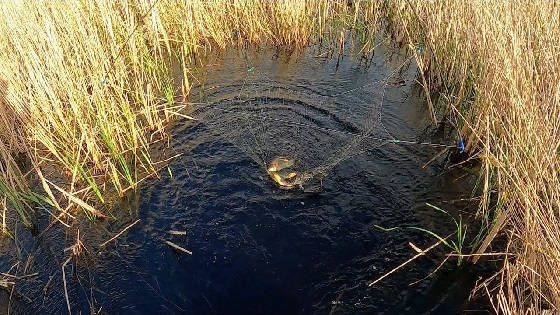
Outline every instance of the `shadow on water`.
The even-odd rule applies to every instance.
[[[363,313],[418,314],[425,313],[444,314],[457,313],[476,306],[467,304],[468,294],[479,274],[473,269],[457,269],[452,259],[435,275],[414,285],[408,285],[429,275],[443,259],[446,250],[440,247],[371,288],[368,283],[414,255],[408,243],[424,248],[434,243],[433,238],[414,230],[382,231],[373,226],[416,226],[431,229],[445,235],[455,230],[452,221],[425,206],[425,202],[437,203],[455,215],[472,204],[460,200],[469,198],[474,179],[463,171],[445,171],[445,155],[425,165],[440,149],[427,146],[390,144],[368,150],[334,167],[323,183],[320,193],[306,194],[278,189],[259,165],[240,148],[204,125],[180,121],[173,129],[172,149],[185,153],[170,164],[171,173],[146,183],[139,192],[114,211],[119,220],[91,224],[83,221],[78,225],[88,253],[82,259],[67,266],[68,295],[73,312],[131,313],[244,314],[352,314]],[[265,50],[247,54],[252,66],[295,95],[330,95],[366,84],[387,74],[407,58],[397,53],[391,55],[381,47],[368,68],[359,65],[356,59],[346,56],[336,68],[336,60],[316,58],[313,50],[291,55]],[[20,228],[17,232],[15,246],[6,245],[0,266],[3,272],[19,261],[19,274],[38,272],[39,276],[17,282],[16,289],[23,297],[14,297],[15,313],[66,313],[61,266],[70,253],[63,250],[74,243],[76,234],[54,227],[39,238]],[[386,129],[401,139],[454,143],[451,137],[432,134],[420,89],[415,84],[415,68],[410,66],[397,73],[401,84],[395,95],[388,95],[383,117]],[[204,85],[193,90],[193,102],[231,99],[231,94],[247,75],[247,62],[241,53],[231,52],[210,61],[205,68]],[[139,218],[141,222],[103,249],[96,246]],[[163,243],[167,239],[194,252],[192,256],[172,249]],[[168,230],[187,231],[186,235],[169,235]]]

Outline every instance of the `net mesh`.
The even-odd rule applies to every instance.
[[[382,111],[387,89],[394,88],[386,79],[374,81],[336,93],[330,94],[319,88],[311,88],[304,81],[287,84],[253,68],[248,68],[243,82],[223,87],[220,92],[208,98],[205,104],[196,109],[195,116],[213,131],[235,145],[265,169],[270,171],[270,163],[279,157],[294,159],[289,169],[300,175],[297,187],[301,187],[325,176],[338,164],[364,151],[384,144],[391,137],[382,123]]]

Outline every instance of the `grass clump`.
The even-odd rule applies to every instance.
[[[560,18],[558,3],[553,1],[426,1],[408,0],[394,3],[391,17],[395,34],[402,33],[410,42],[421,43],[426,49],[420,54],[431,92],[439,92],[446,101],[448,117],[459,126],[459,134],[466,141],[468,149],[482,160],[482,199],[478,215],[488,226],[488,235],[482,243],[479,253],[486,251],[499,231],[503,231],[509,238],[508,250],[511,255],[504,260],[503,270],[493,278],[497,282],[487,284],[496,312],[511,314],[536,313],[546,310],[556,312],[560,311],[560,215],[560,161],[559,157],[560,129]]]
[[[81,209],[91,218],[104,216],[102,209],[108,198],[107,191],[121,196],[135,187],[147,175],[156,173],[156,165],[149,147],[154,141],[166,139],[165,125],[186,106],[174,103],[176,99],[186,97],[190,89],[189,68],[203,55],[230,45],[269,44],[296,48],[338,37],[349,27],[367,29],[378,22],[379,13],[376,1],[361,1],[350,7],[346,1],[275,1],[245,0],[223,1],[120,0],[108,1],[5,2],[0,8],[0,162],[0,196],[28,225],[31,207],[25,200],[46,201],[52,215],[61,222],[73,217],[74,210]],[[43,199],[36,193],[31,194],[28,186],[41,187]],[[27,168],[15,162],[16,155],[29,162]],[[366,32],[362,31],[362,41],[370,40]],[[174,68],[179,63],[182,76]],[[39,183],[30,186],[30,179]]]
[[[399,229],[409,229],[422,232],[435,238],[442,244],[450,250],[451,254],[455,254],[457,257],[457,266],[460,266],[463,261],[463,258],[467,233],[467,225],[463,223],[461,216],[458,221],[447,211],[429,203],[425,204],[433,210],[440,212],[451,219],[455,226],[455,231],[447,236],[443,236],[437,233],[436,231],[417,226],[413,226],[395,227],[387,228],[377,225],[373,226],[379,229],[388,232]],[[418,253],[423,251],[414,246],[415,249]],[[454,235],[455,240],[451,239]]]
[[[8,181],[2,193],[6,196],[12,196],[23,188],[28,178],[10,175],[22,173],[11,157],[18,153],[30,160],[33,169],[51,202],[60,213],[67,213],[72,207],[105,203],[103,192],[110,187],[120,195],[129,187],[134,188],[140,173],[153,173],[153,163],[149,157],[149,133],[162,132],[165,121],[164,113],[167,105],[150,96],[161,94],[165,87],[163,83],[168,74],[159,52],[154,47],[155,31],[141,30],[140,35],[128,37],[131,29],[146,21],[138,17],[143,10],[142,4],[130,5],[126,3],[61,1],[57,2],[7,2],[0,9],[0,78],[3,88],[0,97],[0,128],[3,132],[3,174]],[[101,212],[87,206],[90,215],[101,216]]]

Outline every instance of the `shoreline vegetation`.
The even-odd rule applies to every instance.
[[[423,1],[419,0],[287,1],[242,0],[220,1],[125,0],[109,1],[4,2],[0,8],[0,206],[2,212],[2,230],[9,235],[13,218],[19,218],[27,227],[33,224],[33,211],[48,211],[58,223],[67,226],[82,212],[91,219],[106,217],[105,209],[112,195],[123,196],[148,176],[156,176],[166,161],[156,161],[150,149],[152,143],[167,141],[166,126],[175,117],[185,116],[186,104],[177,101],[188,96],[193,77],[189,69],[202,57],[231,46],[268,45],[297,49],[312,44],[325,43],[336,51],[343,45],[346,34],[352,34],[361,44],[366,55],[374,49],[377,34],[381,28],[399,44],[408,46],[419,68],[419,82],[423,84],[434,125],[445,120],[453,123],[472,157],[481,163],[481,171],[477,191],[481,192],[479,208],[474,211],[484,226],[477,254],[502,252],[503,269],[476,288],[488,296],[496,312],[507,314],[560,312],[560,177],[560,4],[555,1]],[[500,234],[508,240],[502,248],[493,248],[492,240]],[[178,60],[181,65],[181,79],[172,73],[171,63]]]

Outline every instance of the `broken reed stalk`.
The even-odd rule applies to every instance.
[[[14,275],[13,275],[6,273],[0,273],[3,277],[6,277],[11,278],[15,280],[20,280],[29,278],[38,276],[40,274],[37,272],[34,273],[20,276]]]
[[[173,248],[188,254],[191,255],[193,254],[192,251],[190,251],[170,241],[166,240],[164,243]]]
[[[43,297],[47,297],[46,296],[48,292],[48,290],[54,278],[55,277],[51,275],[50,277],[49,275],[49,278],[47,282],[43,288],[42,293]]]
[[[167,232],[172,235],[174,235],[183,236],[187,234],[187,232],[186,231],[170,230]]]
[[[108,240],[104,242],[100,245],[100,247],[104,247],[105,246],[116,239],[124,233],[129,229],[135,225],[139,222],[140,222],[140,218],[135,221],[127,226],[122,230],[114,236]]]
[[[420,257],[425,255],[428,252],[443,243],[443,241],[450,237],[450,236],[454,234],[455,233],[453,233],[440,240],[427,248],[426,249],[421,251],[414,256],[399,265],[391,270],[380,277],[373,281],[368,284],[368,287],[370,287],[381,281],[390,275],[407,265]]]
[[[72,313],[68,295],[66,278],[65,275],[65,268],[67,264],[71,261],[72,257],[71,255],[62,265],[61,270],[62,268],[63,283],[65,298],[67,306],[68,314],[71,315]]]

